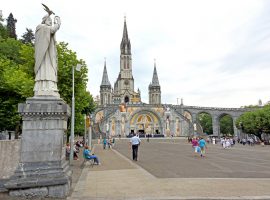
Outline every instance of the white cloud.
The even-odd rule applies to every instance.
[[[133,73],[135,80],[135,88],[140,88],[143,101],[148,103],[148,85],[152,78],[154,59],[157,58],[157,70],[161,86],[163,102],[176,104],[178,98],[184,98],[184,104],[197,106],[239,107],[243,105],[256,104],[259,98],[264,102],[269,100],[270,83],[267,76],[270,72],[270,46],[269,2],[261,0],[256,1],[250,0],[227,0],[221,1],[211,0],[201,1],[197,0],[181,1],[177,0],[159,1],[150,0],[144,1],[118,0],[82,1],[61,0],[55,1],[51,0],[37,1],[27,0],[23,1],[5,1],[0,5],[6,18],[11,11],[17,20],[17,32],[19,36],[24,33],[26,27],[34,30],[45,13],[42,9],[41,2],[49,6],[62,20],[62,25],[57,34],[57,40],[68,42],[71,49],[77,52],[78,57],[85,60],[89,68],[89,79],[88,88],[94,96],[99,94],[99,88],[101,81],[105,56],[107,60],[107,68],[111,85],[115,82],[119,72],[120,45],[123,28],[123,18],[126,13],[128,32],[132,44],[133,67]]]

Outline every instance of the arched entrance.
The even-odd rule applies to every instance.
[[[160,119],[157,116],[157,115],[150,111],[141,111],[137,113],[136,113],[131,117],[130,124],[130,132],[133,133],[140,133],[141,135],[150,134],[161,134],[162,132],[162,128]]]
[[[124,100],[126,104],[127,103],[129,102],[129,97],[127,96],[126,95]]]

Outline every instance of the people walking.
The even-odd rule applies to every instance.
[[[138,157],[138,148],[141,142],[140,138],[135,134],[130,140],[130,146],[132,149],[132,156],[134,161],[137,161]]]
[[[198,146],[198,141],[196,137],[193,137],[191,143],[193,148],[196,148],[194,147]]]
[[[199,146],[198,141],[196,137],[193,137],[191,141],[192,147],[195,153],[194,155],[196,156],[197,154],[201,154],[201,150]]]
[[[202,138],[201,138],[198,143],[201,150],[201,157],[205,157],[206,142],[203,138]]]
[[[107,141],[106,137],[104,137],[103,142],[103,149],[105,150],[107,145]]]
[[[112,147],[112,139],[110,137],[107,142],[108,148],[109,149],[113,148]]]
[[[149,142],[150,138],[150,134],[147,134],[147,142]]]
[[[112,143],[112,147],[116,146],[115,145],[115,138],[113,136]]]

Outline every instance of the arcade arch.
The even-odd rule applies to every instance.
[[[184,117],[186,117],[191,123],[192,119],[193,121],[191,113],[187,111],[184,111],[184,115],[183,113]]]
[[[228,114],[222,114],[219,116],[219,120],[220,134],[222,136],[232,136],[234,135],[234,131],[233,120],[232,116]]]
[[[212,117],[209,113],[205,112],[199,112],[197,116],[197,120],[201,126],[203,130],[203,132],[207,134],[208,135],[212,135],[213,133],[213,128]]]

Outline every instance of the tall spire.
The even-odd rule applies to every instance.
[[[111,86],[110,82],[109,82],[106,66],[106,59],[105,57],[104,63],[104,67],[102,81],[101,86]]]
[[[149,104],[161,104],[161,87],[160,87],[157,73],[156,66],[156,61],[154,58],[154,69],[152,81],[149,86],[148,88],[149,92]]]
[[[124,26],[122,39],[120,47],[122,55],[123,54],[131,54],[131,46],[130,41],[128,37],[128,34],[126,22],[126,15],[124,18]]]
[[[155,86],[160,86],[159,83],[157,72],[156,67],[156,59],[154,59],[154,72],[153,73],[152,84],[150,85]]]

